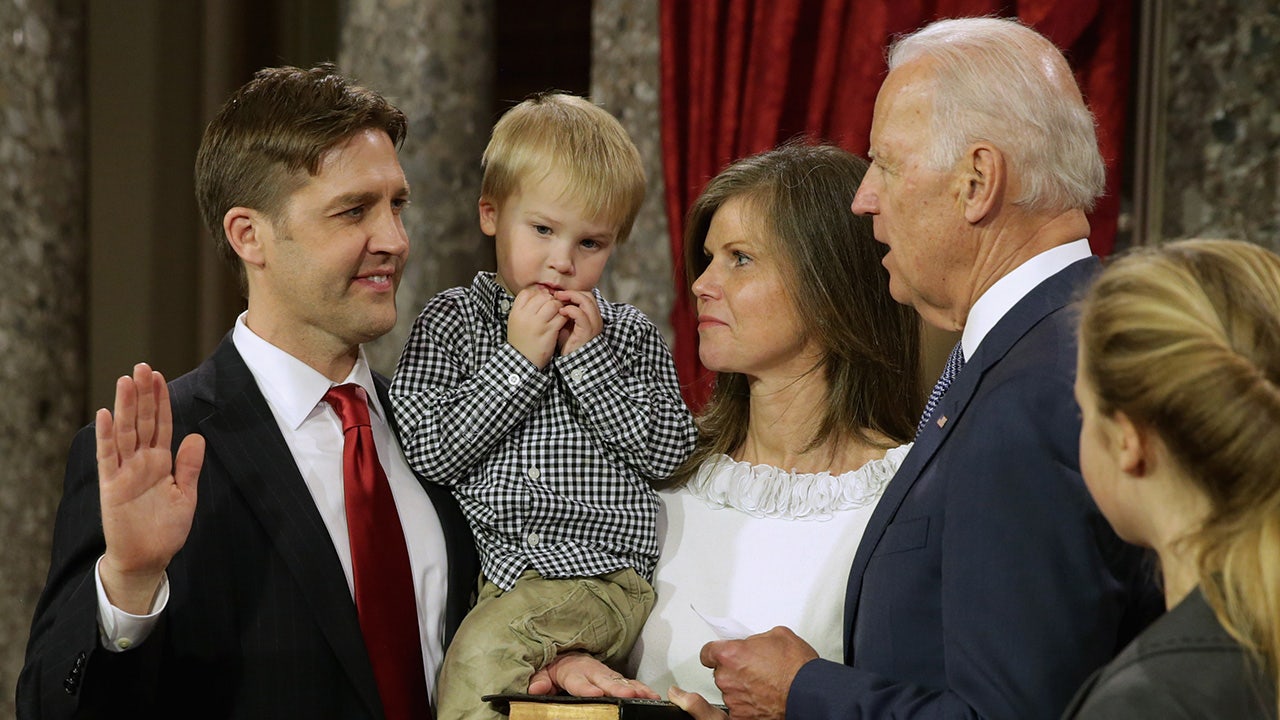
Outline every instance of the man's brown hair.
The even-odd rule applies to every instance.
[[[248,207],[262,212],[274,220],[280,218],[289,197],[311,176],[318,174],[325,153],[362,130],[373,128],[385,131],[397,148],[406,134],[407,122],[404,114],[379,94],[356,85],[339,74],[333,63],[322,63],[308,70],[294,67],[265,68],[257,72],[252,80],[233,93],[205,130],[197,156],[195,171],[196,197],[202,217],[221,256],[236,268],[242,292],[248,293],[244,267],[224,233],[223,218],[232,207]]]

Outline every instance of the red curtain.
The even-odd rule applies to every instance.
[[[677,284],[676,301],[671,318],[675,334],[674,356],[689,404],[699,410],[709,394],[711,376],[698,362],[695,310],[683,279],[684,215],[707,181],[732,160],[761,151],[801,134],[865,155],[875,97],[886,71],[885,50],[892,36],[907,33],[936,18],[987,15],[1016,16],[1046,35],[1065,51],[1098,122],[1099,141],[1108,169],[1107,193],[1091,217],[1091,242],[1096,252],[1106,255],[1114,245],[1129,76],[1132,0],[1103,0],[998,2],[994,0],[663,0],[661,7],[662,137],[666,203]]]

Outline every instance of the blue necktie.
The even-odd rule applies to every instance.
[[[963,367],[965,360],[961,343],[957,342],[948,358],[942,373],[932,390],[917,428],[917,437],[922,433],[926,424],[931,418],[938,403],[945,394],[951,383]]]

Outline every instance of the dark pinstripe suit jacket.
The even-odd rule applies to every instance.
[[[93,427],[82,429],[73,442],[55,527],[51,571],[37,607],[17,694],[19,718],[115,717],[216,718],[382,718],[382,710],[345,577],[327,531],[266,402],[228,335],[201,367],[171,383],[175,445],[189,433],[200,432],[208,442],[194,522],[188,541],[168,567],[172,597],[152,636],[136,649],[118,655],[99,646],[93,565],[103,552]],[[449,556],[449,594],[446,607],[446,634],[450,638],[468,607],[477,572],[474,543],[453,499],[446,489],[424,483],[444,528]],[[378,378],[380,398],[386,408],[385,379]]]
[[[1100,268],[1092,257],[1070,265],[1034,288],[992,328],[951,386],[884,493],[864,533],[850,573],[845,606],[845,665],[818,660],[804,666],[790,688],[788,715],[816,718],[1057,718],[1080,683],[1108,660],[1163,609],[1139,551],[1117,539],[1087,492],[1078,467],[1079,410],[1073,397],[1076,358],[1075,319],[1070,304]]]

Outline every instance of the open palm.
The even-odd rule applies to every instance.
[[[169,562],[186,541],[191,528],[196,502],[196,487],[206,447],[202,436],[192,434],[184,439],[175,457],[171,450],[173,421],[168,389],[163,376],[145,364],[137,364],[132,377],[122,377],[117,381],[114,413],[101,408],[96,417],[97,456],[103,529],[107,549],[101,569],[104,585],[114,604],[127,610],[128,599],[135,596],[150,597]]]

